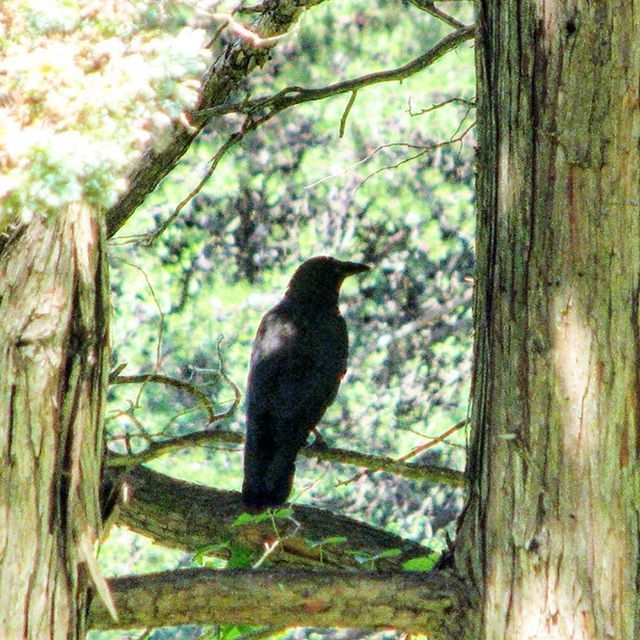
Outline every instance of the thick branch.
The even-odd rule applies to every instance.
[[[146,197],[173,168],[195,139],[205,123],[201,123],[200,128],[188,129],[177,123],[172,143],[160,152],[150,147],[144,154],[134,170],[128,177],[129,187],[119,200],[107,213],[108,236],[115,234]],[[238,36],[227,46],[208,71],[204,79],[200,100],[195,110],[206,109],[224,103],[234,91],[238,90],[249,73],[267,60],[271,47],[265,46],[256,48],[242,36]],[[302,11],[321,3],[324,0],[290,0],[281,2],[264,3],[264,12],[259,15],[251,29],[263,38],[269,38],[284,33],[296,22]]]
[[[400,462],[386,457],[337,448],[312,446],[302,448],[299,455],[324,461],[335,462],[363,467],[372,471],[383,471],[412,479],[445,484],[458,487],[465,486],[464,474],[457,470],[434,465]],[[241,433],[214,429],[208,429],[161,441],[154,441],[141,452],[128,455],[109,454],[105,459],[105,464],[110,467],[129,467],[136,466],[171,452],[190,447],[216,443],[243,444],[244,439]]]
[[[278,626],[296,626],[370,628],[394,628],[413,633],[428,633],[431,639],[458,637],[465,606],[465,595],[460,582],[445,573],[414,574],[406,572],[382,573],[299,570],[231,570],[192,569],[179,571],[114,578],[110,583],[119,616],[118,622],[113,621],[95,598],[90,613],[90,626],[99,629],[155,627],[172,625],[226,623],[266,624]]]
[[[123,476],[125,498],[116,515],[116,521],[165,545],[194,551],[206,547],[212,547],[231,540],[247,548],[256,560],[262,554],[265,542],[273,542],[275,536],[273,522],[253,523],[241,526],[233,526],[238,516],[245,512],[239,493],[214,489],[180,481],[152,471],[143,466]],[[271,563],[352,568],[371,566],[381,569],[395,569],[408,559],[424,556],[430,553],[429,549],[418,544],[352,519],[308,506],[294,506],[292,520],[275,520],[282,541],[269,559]],[[337,536],[345,537],[344,541],[323,545],[316,543]],[[397,555],[374,560],[376,556],[391,549],[397,549]],[[227,557],[228,549],[220,548],[212,551],[212,555]]]

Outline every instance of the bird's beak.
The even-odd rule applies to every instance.
[[[360,263],[344,261],[341,266],[345,277],[368,271],[370,270],[370,266]]]

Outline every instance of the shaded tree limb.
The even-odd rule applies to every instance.
[[[309,446],[301,449],[300,455],[309,458],[314,458],[322,461],[335,462],[363,467],[371,471],[383,471],[416,480],[447,484],[451,486],[464,487],[466,482],[463,472],[435,465],[427,465],[398,461],[382,456],[338,448]],[[189,447],[209,445],[215,443],[235,444],[240,445],[244,443],[244,436],[238,432],[215,429],[206,429],[170,439],[150,442],[149,446],[141,452],[128,455],[109,454],[105,458],[105,464],[109,467],[132,467],[148,462],[165,454]]]
[[[108,237],[113,236],[122,226],[146,197],[173,168],[189,147],[207,122],[203,121],[196,127],[188,127],[176,122],[172,143],[160,151],[149,147],[128,177],[129,188],[106,213]],[[229,43],[211,66],[205,75],[196,111],[222,104],[234,91],[238,90],[248,74],[267,60],[271,46],[255,47],[243,37],[239,36]],[[285,2],[269,2],[262,5],[264,9],[251,26],[253,32],[259,34],[263,40],[286,32],[297,20],[304,10],[319,4],[325,0],[289,0]]]
[[[273,521],[257,522],[253,520],[243,526],[235,525],[237,518],[246,511],[238,492],[223,491],[178,480],[142,467],[119,476],[116,470],[108,470],[106,483],[120,483],[122,499],[113,517],[116,522],[152,539],[165,546],[193,551],[205,549],[211,555],[228,559],[235,549],[243,548],[255,561],[263,554],[265,543],[272,543],[276,538]],[[364,566],[387,570],[399,568],[406,560],[431,554],[429,548],[353,519],[309,506],[295,505],[291,519],[276,519],[275,524],[280,540],[278,547],[269,557],[269,565],[332,567],[360,569]],[[393,555],[383,554],[391,549],[396,550]],[[333,537],[333,542],[317,544]],[[228,546],[231,540],[235,548]]]
[[[240,623],[288,626],[394,628],[413,633],[428,633],[431,639],[458,637],[467,605],[465,588],[455,577],[440,571],[421,574],[406,572],[377,572],[319,571],[306,569],[234,570],[191,569],[114,578],[109,582],[119,615],[118,623],[112,621],[97,599],[93,601],[90,612],[90,624],[92,628],[102,629],[170,626],[183,624]]]

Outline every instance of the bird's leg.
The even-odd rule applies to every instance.
[[[324,438],[315,426],[312,430],[314,436],[314,440],[309,446],[313,448],[317,448],[324,449],[329,448]]]

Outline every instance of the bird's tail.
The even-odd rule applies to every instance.
[[[269,442],[252,443],[249,438],[245,447],[244,476],[242,495],[243,502],[249,511],[258,511],[270,507],[277,507],[283,505],[291,493],[295,471],[295,459],[297,451],[285,450],[280,449]]]

